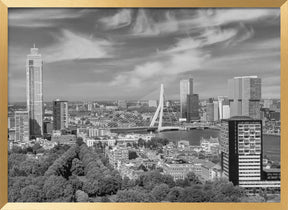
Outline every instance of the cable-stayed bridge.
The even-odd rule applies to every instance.
[[[151,128],[155,127],[156,122],[158,117],[158,122],[157,131],[160,132],[166,131],[179,130],[185,130],[185,128],[178,125],[170,126],[163,126],[163,122],[164,104],[164,86],[165,85],[161,84],[160,91],[159,103],[156,111],[154,115],[150,124],[149,128]]]
[[[155,113],[154,114],[152,118],[152,114],[148,119],[153,119],[150,121],[142,118],[138,116],[137,117],[137,113],[129,112],[120,114],[124,116],[119,116],[121,121],[125,124],[125,122],[127,126],[119,127],[113,127],[113,122],[111,125],[111,130],[128,130],[132,132],[135,131],[155,131],[159,132],[177,130],[185,130],[185,128],[180,126],[178,118],[178,113],[175,112],[175,111],[164,105],[165,103],[164,90],[164,86],[165,85],[161,84],[160,89],[159,103]]]
[[[121,131],[130,132],[150,132],[150,131],[154,132],[177,131],[183,130],[204,129],[219,129],[219,127],[210,124],[206,122],[200,122],[188,123],[180,124],[179,119],[178,113],[174,110],[165,105],[164,85],[161,83],[160,90],[159,103],[156,110],[154,114],[150,112],[150,115],[143,119],[143,115],[140,113],[131,111],[123,112],[114,112],[115,118],[111,119],[108,126],[112,131],[121,132]]]

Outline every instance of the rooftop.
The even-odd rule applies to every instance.
[[[202,162],[202,166],[208,168],[213,168],[216,164],[210,161],[208,161],[203,163]]]
[[[230,117],[230,118],[226,120],[231,121],[244,121],[242,120],[249,121],[247,120],[253,121],[258,119],[254,119],[248,116],[232,116],[234,117]]]
[[[258,76],[242,76],[238,77],[234,77],[234,79],[245,78],[258,78]]]

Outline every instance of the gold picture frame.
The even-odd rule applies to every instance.
[[[218,209],[244,209],[244,208],[257,210],[274,209],[288,210],[288,149],[288,108],[287,110],[288,102],[288,30],[288,0],[189,0],[99,0],[0,0],[0,95],[0,174],[0,208],[4,210],[18,210],[22,209],[33,210],[44,210],[61,209],[63,210],[84,209],[88,210],[93,209],[109,210],[118,209],[160,209],[191,209],[193,208],[201,210]],[[8,8],[36,8],[47,7],[51,8],[64,7],[70,8],[83,7],[96,7],[100,8],[115,7],[113,8],[124,7],[134,8],[141,7],[160,8],[169,7],[173,8],[192,7],[260,7],[258,8],[268,7],[281,8],[281,122],[281,166],[281,203],[8,203],[8,143],[7,139],[8,93]]]

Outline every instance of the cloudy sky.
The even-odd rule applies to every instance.
[[[25,63],[26,57],[34,43],[39,49],[44,61],[43,73],[44,77],[44,100],[49,101],[59,98],[71,100],[130,99],[158,99],[160,84],[164,83],[166,98],[179,99],[179,80],[190,76],[194,78],[194,90],[201,98],[216,97],[220,95],[227,95],[227,80],[235,76],[257,75],[262,78],[262,98],[276,98],[280,96],[280,9],[125,9],[9,9],[9,101],[25,101]]]

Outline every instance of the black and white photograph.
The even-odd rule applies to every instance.
[[[251,203],[280,202],[280,21],[280,8],[8,8],[8,202],[149,202],[153,203],[174,202],[220,202]]]

